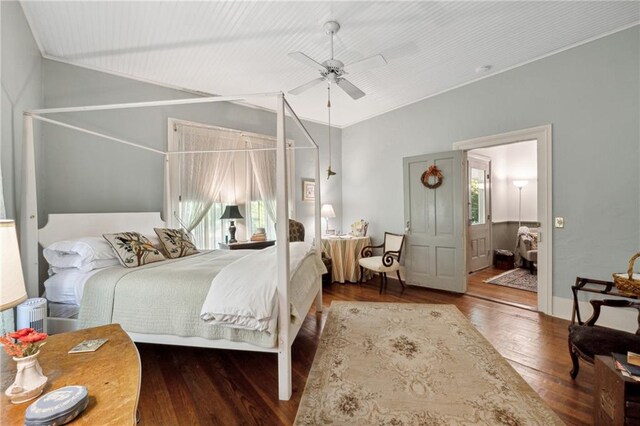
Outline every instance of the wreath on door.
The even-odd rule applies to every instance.
[[[443,181],[443,175],[441,171],[435,165],[431,165],[421,176],[421,181],[424,186],[430,189],[434,189],[440,187]],[[431,183],[430,177],[435,177],[435,182]]]

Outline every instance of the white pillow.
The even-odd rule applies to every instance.
[[[112,266],[119,265],[120,263],[118,259],[98,259],[85,264],[78,268],[62,268],[53,266],[48,269],[49,276],[67,271],[72,270],[79,272],[84,272],[84,273],[92,271],[92,270],[101,269]]]
[[[73,240],[61,241],[52,244],[43,250],[43,255],[51,267],[62,268],[80,268],[96,260],[117,259],[117,255],[114,251],[109,243],[100,237],[84,237]]]

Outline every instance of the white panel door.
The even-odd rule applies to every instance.
[[[476,155],[468,154],[467,185],[468,196],[469,216],[467,255],[468,259],[468,272],[474,272],[490,266],[492,262],[491,223],[490,168],[491,162],[489,158]]]
[[[447,152],[404,158],[404,178],[405,218],[407,229],[405,266],[407,283],[414,285],[462,293],[466,292],[466,260],[464,238],[466,227],[465,189],[466,185],[465,173],[466,153],[462,151]],[[436,165],[443,175],[442,185],[431,190],[421,183],[421,175],[432,165]]]

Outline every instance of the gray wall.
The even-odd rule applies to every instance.
[[[22,161],[22,113],[25,109],[36,108],[42,106],[42,59],[25,18],[19,2],[0,2],[1,28],[1,48],[2,62],[0,74],[1,78],[1,135],[0,144],[2,180],[7,216],[14,219],[19,216]]]
[[[40,158],[38,188],[40,223],[46,223],[46,213],[142,211],[161,211],[163,204],[163,156],[136,149],[45,123],[37,149]],[[162,150],[167,149],[167,118],[176,118],[275,136],[276,130],[275,113],[230,103],[215,104],[122,110],[60,115],[65,121]],[[192,95],[180,91],[44,59],[44,107],[73,106],[184,98]],[[296,169],[295,190],[297,215],[307,227],[309,236],[313,239],[313,203],[301,201],[301,177],[315,177],[315,153],[310,150],[297,150],[296,155]],[[329,181],[321,179],[323,202],[333,202],[338,218],[341,222],[342,172]],[[305,121],[305,126],[321,147],[321,170],[328,167],[328,127]],[[332,129],[334,167],[341,171],[341,129]],[[295,140],[298,145],[307,145],[307,141],[290,119],[287,124],[287,136]]]
[[[640,151],[640,32],[637,26],[632,28],[374,118],[342,130],[343,158],[349,158],[349,166],[343,174],[343,227],[356,216],[369,219],[371,234],[379,237],[384,231],[403,232],[403,192],[402,157],[452,150],[453,142],[551,123],[553,128],[553,216],[565,216],[565,229],[553,229],[553,292],[555,296],[569,297],[571,285],[577,275],[610,280],[612,272],[625,270],[628,259],[640,246],[640,188],[638,174]]]

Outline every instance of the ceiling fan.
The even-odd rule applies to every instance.
[[[344,65],[344,63],[334,58],[334,37],[341,27],[337,21],[327,21],[323,27],[326,33],[331,36],[331,54],[330,58],[321,63],[318,62],[301,52],[292,52],[287,55],[313,68],[320,72],[321,77],[315,79],[289,91],[289,94],[298,95],[324,81],[334,83],[355,100],[365,96],[365,93],[353,84],[344,78],[345,74],[353,73],[362,70],[378,67],[387,64],[385,58],[380,54],[369,57],[349,65]]]

